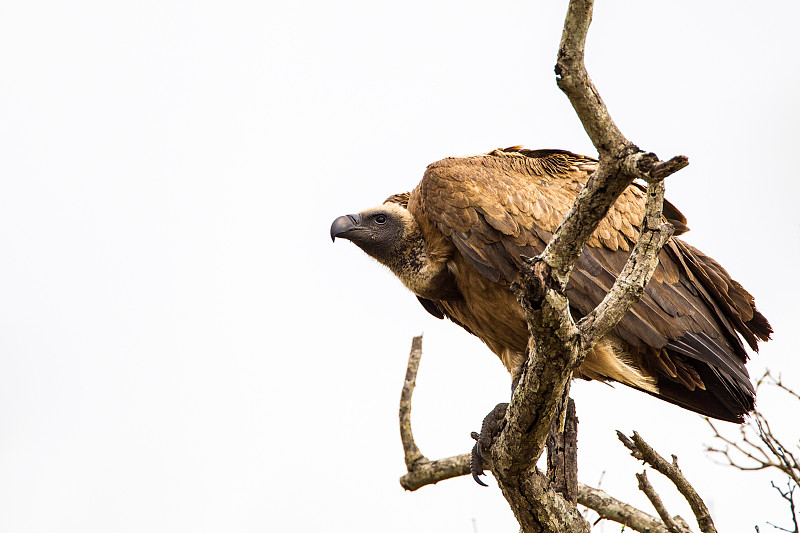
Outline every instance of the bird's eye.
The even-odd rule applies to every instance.
[[[387,217],[385,216],[386,215],[380,214],[375,217],[375,222],[378,224],[385,224],[387,220]]]

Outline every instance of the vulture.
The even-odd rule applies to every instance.
[[[516,382],[525,360],[529,334],[524,315],[511,290],[523,260],[541,253],[590,175],[597,168],[598,160],[563,150],[531,150],[513,147],[471,157],[443,159],[428,166],[420,183],[411,192],[392,195],[377,207],[337,218],[330,228],[331,237],[349,240],[392,271],[434,317],[448,319],[482,340],[501,361]],[[759,341],[768,341],[773,328],[756,308],[752,297],[717,261],[673,235],[658,255],[659,263],[642,296],[616,326],[596,344],[574,376],[578,378],[621,383],[700,414],[737,423],[754,407],[755,392],[745,366],[748,356],[744,343],[757,352]],[[624,266],[637,239],[645,202],[645,189],[635,182],[622,193],[590,238],[570,276],[566,291],[574,318],[585,316],[601,302]],[[676,236],[688,231],[684,215],[669,202],[664,201],[664,218],[674,226]]]

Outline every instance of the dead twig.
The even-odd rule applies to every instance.
[[[800,444],[794,452],[777,437],[764,413],[756,409],[746,423],[738,428],[738,436],[734,438],[724,435],[712,420],[705,418],[713,432],[713,437],[717,443],[722,443],[715,446],[707,446],[706,451],[713,456],[718,463],[744,471],[767,470],[777,470],[788,478],[786,491],[782,490],[772,482],[772,486],[780,493],[782,498],[788,502],[792,520],[795,527],[794,531],[798,533],[798,519],[796,506],[793,498],[795,489],[800,485],[800,464],[797,459],[800,454]],[[756,392],[766,387],[773,387],[796,400],[800,400],[800,395],[783,383],[780,375],[776,376],[767,370],[756,382]],[[773,527],[786,531],[793,531],[780,527],[768,522]]]
[[[798,487],[797,485],[787,481],[787,487],[786,491],[781,490],[774,482],[771,482],[771,486],[777,490],[783,499],[787,501],[790,507],[791,515],[793,521],[794,529],[790,530],[776,525],[770,522],[766,523],[777,529],[791,533],[800,533],[800,528],[798,525],[796,506],[794,499],[794,492]]]
[[[656,510],[659,516],[667,529],[672,533],[691,533],[688,527],[684,527],[685,523],[679,524],[680,516],[672,517],[668,512],[660,497],[648,480],[645,471],[640,474],[635,474],[639,484],[639,488],[646,496]]]
[[[411,399],[422,354],[421,336],[413,338],[409,361],[400,400],[400,416],[401,438],[406,459],[407,473],[400,478],[400,484],[405,490],[414,491],[424,486],[435,484],[441,481],[470,474],[470,454],[464,454],[437,460],[430,460],[423,455],[415,443],[411,429]],[[628,504],[618,500],[601,490],[578,483],[577,503],[596,512],[600,519],[611,520],[641,533],[671,533],[662,521]],[[547,502],[560,508],[566,502],[550,488],[545,478],[537,472],[537,481],[529,483],[537,487],[533,489],[529,487],[523,490],[537,490],[547,494]]]
[[[617,433],[618,438],[631,452],[632,456],[645,462],[670,480],[688,503],[694,514],[702,533],[716,533],[716,529],[707,507],[702,499],[680,470],[677,461],[677,457],[673,455],[671,463],[667,461],[643,440],[636,431],[630,439],[618,430]]]

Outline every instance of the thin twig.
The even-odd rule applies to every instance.
[[[661,520],[635,508],[624,502],[617,500],[601,490],[579,483],[578,492],[578,503],[598,513],[599,517],[598,521],[602,519],[611,520],[641,533],[670,533],[668,529]]]
[[[404,451],[406,465],[410,473],[420,461],[427,461],[420,451],[415,443],[411,426],[410,414],[411,412],[411,399],[416,383],[416,378],[422,353],[422,335],[413,337],[405,379],[401,394],[399,411],[400,433]]]
[[[438,460],[431,461],[423,455],[415,443],[411,426],[411,401],[416,382],[416,378],[422,354],[422,336],[417,336],[413,338],[404,382],[401,394],[399,412],[401,441],[403,446],[406,466],[408,473],[400,477],[400,484],[406,490],[413,491],[430,484],[434,484],[440,481],[468,474],[470,458],[469,454],[465,454]]]
[[[793,530],[786,529],[769,522],[766,523],[776,528],[791,533],[800,533],[800,527],[798,524],[796,508],[794,500],[794,492],[797,488],[797,485],[793,485],[791,482],[787,482],[787,490],[785,491],[781,490],[774,482],[771,482],[771,486],[777,490],[783,499],[784,499],[789,503],[791,515],[794,527]]]
[[[723,447],[707,446],[706,450],[714,456],[725,460],[716,462],[745,471],[772,469],[779,470],[793,481],[795,485],[800,485],[800,466],[796,455],[800,450],[793,452],[778,439],[764,414],[756,409],[746,424],[739,427],[739,438],[734,440],[722,434],[714,423],[707,419],[716,440],[723,443]],[[780,377],[776,377],[767,371],[756,382],[756,392],[765,386],[775,387],[796,399],[800,399],[800,396],[782,382]]]
[[[622,433],[617,431],[618,438],[632,453],[634,457],[643,461],[662,474],[670,480],[690,505],[702,533],[717,533],[707,507],[693,487],[684,476],[677,464],[677,457],[672,455],[672,463],[668,462],[643,440],[636,431],[630,439]]]
[[[672,533],[687,533],[687,530],[680,527],[668,512],[660,497],[648,480],[645,471],[640,474],[636,474],[639,489],[645,494],[650,501],[656,511],[667,529]]]

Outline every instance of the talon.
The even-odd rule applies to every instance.
[[[472,449],[470,461],[470,469],[473,478],[480,486],[488,486],[478,477],[484,475],[484,466],[488,462],[485,453],[492,445],[494,439],[502,430],[505,415],[508,403],[500,403],[484,418],[480,433],[475,432],[471,432],[471,436],[476,442]]]
[[[473,473],[472,476],[476,483],[484,487],[488,487],[488,485],[481,480],[478,476],[482,476],[485,474],[479,474]]]
[[[476,442],[472,449],[470,464],[470,469],[473,478],[480,486],[489,487],[477,476],[483,476],[483,461],[480,449],[480,443]],[[478,434],[472,431],[473,438],[477,440]]]

